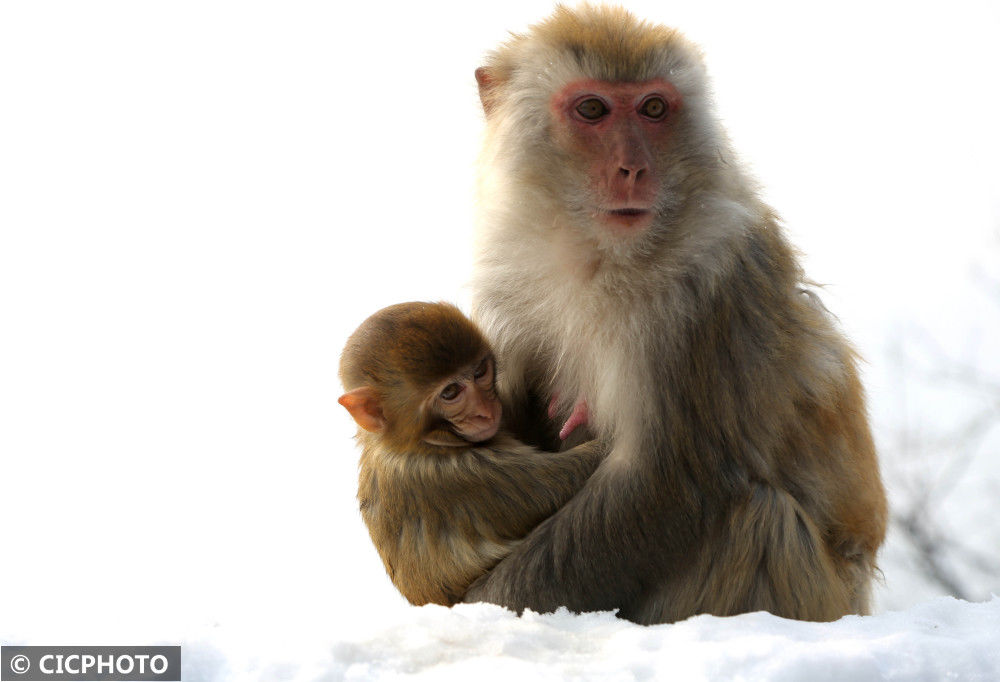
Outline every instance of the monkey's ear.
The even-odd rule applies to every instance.
[[[372,387],[364,386],[345,393],[338,399],[338,403],[345,407],[359,426],[366,431],[375,432],[382,430],[385,426],[386,422],[382,409],[377,391]]]
[[[481,102],[485,113],[487,117],[491,115],[496,107],[497,92],[499,81],[498,77],[492,70],[487,67],[478,67],[475,72],[475,77],[477,81]]]

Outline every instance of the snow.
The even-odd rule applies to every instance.
[[[426,680],[437,682],[483,680],[610,682],[648,680],[810,682],[873,682],[878,680],[992,682],[1000,679],[1000,596],[977,604],[941,596],[900,612],[845,617],[831,624],[792,621],[761,612],[725,618],[703,615],[673,624],[641,626],[617,618],[611,612],[574,614],[563,609],[546,615],[526,611],[522,618],[499,606],[479,604],[390,608],[373,612],[337,611],[332,622],[231,620],[202,627],[186,624],[170,635],[166,629],[148,631],[142,643],[182,645],[182,677],[185,682],[308,682]],[[47,637],[45,644],[104,644],[143,630],[121,622],[118,629],[98,619],[82,640],[79,632]],[[0,636],[2,644],[39,644],[39,640],[21,636]]]
[[[850,616],[833,623],[795,622],[759,612],[727,618],[700,615],[676,624],[640,626],[616,618],[612,613],[571,614],[564,609],[552,614],[525,613],[523,618],[497,606],[486,604],[410,607],[390,621],[331,641],[312,633],[300,636],[293,647],[219,629],[203,640],[188,641],[183,644],[183,678],[186,682],[277,681],[325,681],[432,680],[436,682],[480,680],[554,681],[733,680],[800,681],[804,682],[896,680],[938,682],[951,679],[967,682],[1000,680],[1000,597],[984,603],[970,603],[941,597],[908,610],[864,617]]]

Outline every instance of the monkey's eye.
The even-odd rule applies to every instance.
[[[449,402],[455,400],[461,393],[463,389],[463,385],[456,383],[452,383],[444,388],[439,395],[444,401]]]
[[[639,112],[645,117],[656,120],[663,118],[666,114],[668,109],[666,102],[662,98],[653,96],[644,101],[639,108]]]
[[[487,375],[490,369],[491,365],[491,357],[486,357],[479,365],[474,372],[474,379],[481,379]]]
[[[588,98],[576,105],[576,112],[583,118],[590,121],[596,121],[604,116],[609,112],[608,108],[602,100],[595,98]]]

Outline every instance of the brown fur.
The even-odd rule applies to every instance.
[[[602,452],[594,441],[562,453],[543,453],[502,433],[487,443],[466,448],[452,448],[419,444],[404,452],[386,447],[368,432],[358,436],[362,443],[358,496],[362,516],[392,582],[412,604],[436,603],[450,605],[460,601],[469,585],[507,555],[531,529],[566,503],[580,488],[599,463]]]
[[[391,580],[405,597],[414,604],[436,603],[450,605],[460,600],[470,584],[504,557],[533,527],[568,501],[595,469],[605,451],[594,441],[562,453],[543,453],[501,432],[485,443],[467,443],[451,432],[452,446],[429,444],[423,438],[429,433],[441,434],[448,428],[427,411],[429,391],[489,350],[480,332],[455,307],[448,304],[406,303],[383,309],[364,322],[348,341],[341,358],[341,379],[348,392],[366,386],[377,389],[386,422],[379,431],[358,430],[358,439],[362,448],[358,495],[362,516]]]
[[[475,312],[506,371],[500,390],[515,409],[514,433],[543,442],[532,415],[555,394],[588,401],[594,433],[611,443],[611,453],[580,492],[468,591],[466,599],[545,611],[564,605],[576,611],[618,609],[621,616],[643,623],[675,621],[699,613],[726,615],[763,609],[792,619],[829,620],[869,610],[869,590],[886,524],[886,504],[853,351],[820,305],[806,292],[803,274],[772,210],[762,203],[714,116],[698,52],[674,31],[641,23],[623,11],[585,6],[575,11],[562,8],[528,34],[513,38],[477,73],[488,122],[482,183],[482,237],[476,277]],[[653,152],[661,189],[652,227],[630,240],[607,239],[586,209],[586,169],[554,132],[548,100],[564,84],[584,77],[629,82],[663,77],[676,86],[684,104],[670,122],[670,138]]]

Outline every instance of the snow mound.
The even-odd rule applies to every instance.
[[[187,643],[184,648],[184,680],[323,680],[477,680],[510,679],[525,682],[536,680],[771,680],[775,681],[876,680],[1000,680],[1000,597],[986,603],[970,603],[943,597],[904,611],[865,617],[850,616],[833,623],[803,623],[758,612],[729,618],[700,616],[675,624],[642,627],[620,620],[610,613],[573,614],[563,610],[545,616],[529,612],[520,618],[502,608],[483,604],[405,609],[388,625],[368,629],[295,653],[268,650],[266,645],[235,651],[204,643]]]

